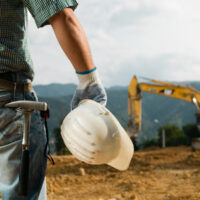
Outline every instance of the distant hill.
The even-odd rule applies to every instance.
[[[143,92],[142,111],[142,133],[139,137],[141,143],[148,138],[156,137],[157,133],[157,129],[161,126],[165,124],[174,124],[180,127],[186,124],[191,123],[195,123],[196,119],[195,118],[196,109],[194,105],[177,99],[167,98],[162,96],[146,93]],[[70,103],[71,99],[77,85],[71,84],[52,84],[44,86],[38,85],[34,87],[41,101],[47,101],[50,106],[51,117],[48,121],[50,131],[51,139],[54,140],[53,130],[58,127],[66,115],[70,110]],[[123,87],[115,86],[107,89],[108,100],[107,105],[108,109],[117,117],[121,124],[125,127],[128,121],[128,110],[127,105],[128,97],[128,87]],[[190,82],[191,86],[199,90],[200,90],[200,82]],[[154,123],[156,118],[160,123]],[[179,84],[185,84],[184,82]]]
[[[35,90],[36,91],[38,96],[50,97],[61,96],[65,96],[73,94],[74,90],[75,92],[76,86],[75,84],[60,84],[52,83],[54,84],[44,85],[35,85],[33,86]]]
[[[108,88],[106,89],[108,90],[126,90],[128,86],[112,86]]]

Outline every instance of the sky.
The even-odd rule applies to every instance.
[[[200,81],[200,16],[199,14],[200,0],[143,0],[111,0],[107,1],[97,0],[80,0],[75,13],[80,21],[86,33],[90,46],[95,64],[105,87],[120,85],[124,86],[128,85],[133,75],[168,81]],[[77,83],[77,79],[72,66],[60,47],[50,25],[43,28],[37,29],[33,18],[29,14],[29,33],[30,49],[34,65],[35,74],[34,84],[65,83]]]

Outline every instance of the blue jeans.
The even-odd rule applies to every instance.
[[[44,200],[46,199],[46,184],[44,179],[46,171],[46,166],[47,162],[45,149],[46,141],[45,128],[43,123],[41,119],[39,111],[34,111],[31,116],[30,139],[30,159],[29,180],[29,184],[28,197],[24,198],[18,196],[18,189],[19,175],[20,163],[22,148],[22,138],[24,122],[24,118],[23,113],[19,110],[6,108],[2,105],[13,100],[13,93],[0,89],[0,191],[2,195],[3,200]],[[15,100],[32,100],[36,102],[37,98],[33,90],[24,94],[16,94]]]

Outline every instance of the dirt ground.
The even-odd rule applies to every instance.
[[[106,165],[97,166],[89,165],[80,162],[72,156],[58,156],[54,157],[56,164],[55,166],[48,165],[47,178],[48,200],[128,200],[200,200],[200,152],[192,152],[190,147],[174,147],[163,149],[153,148],[146,150],[136,152],[128,170],[123,172],[118,171]]]
[[[200,152],[192,152],[190,147],[176,147],[163,149],[153,148],[136,152],[128,170],[123,172],[118,171],[106,165],[97,166],[84,164],[85,163],[79,161],[72,156],[53,156],[56,163],[54,166],[48,164],[47,177],[47,182],[48,200],[200,200]]]

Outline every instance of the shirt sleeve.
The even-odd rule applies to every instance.
[[[48,19],[65,8],[69,7],[73,9],[73,10],[77,7],[78,3],[77,4],[76,0],[22,0],[24,4],[28,9],[35,20],[36,24],[38,28],[42,27],[48,24],[49,24]]]

